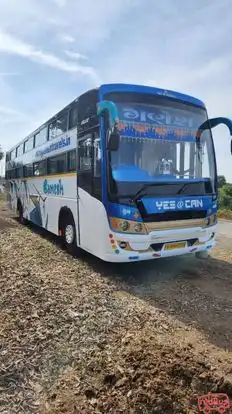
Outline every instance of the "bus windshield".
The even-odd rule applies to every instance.
[[[109,158],[111,175],[110,179],[115,182],[114,190],[117,196],[131,196],[140,190],[145,184],[149,184],[149,193],[161,194],[178,194],[183,187],[186,194],[207,194],[215,192],[216,168],[211,130],[204,130],[199,138],[199,129],[203,122],[207,120],[207,114],[204,108],[163,97],[146,95],[133,94],[115,94],[108,97],[116,103],[119,114],[120,145],[118,151],[111,151]]]

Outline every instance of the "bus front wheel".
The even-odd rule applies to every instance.
[[[65,248],[68,252],[72,254],[76,254],[77,253],[76,234],[75,223],[73,218],[71,214],[69,214],[64,217],[63,218],[61,228],[61,233],[63,241],[63,244]]]

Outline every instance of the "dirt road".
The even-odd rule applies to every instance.
[[[227,220],[221,220],[218,225],[219,239],[220,241],[220,236],[225,236],[229,238],[232,238],[232,222],[231,222]]]
[[[125,265],[106,264],[86,254],[81,260],[73,258],[61,250],[56,238],[29,226],[21,226],[11,218],[2,203],[0,212],[0,413],[117,413],[178,413],[199,413],[197,406],[197,397],[208,392],[223,392],[232,398],[232,246],[230,229],[231,223],[220,223],[217,246],[208,260],[198,260],[191,256]]]

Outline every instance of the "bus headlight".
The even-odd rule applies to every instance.
[[[127,220],[115,217],[109,217],[110,225],[112,231],[121,232],[129,234],[147,234],[147,230],[143,222],[137,222],[133,220]]]
[[[137,233],[141,233],[143,229],[143,227],[141,223],[136,223],[138,224],[135,224],[134,228]]]
[[[123,221],[120,223],[120,227],[123,231],[127,231],[128,230],[130,226],[128,222],[129,221]]]

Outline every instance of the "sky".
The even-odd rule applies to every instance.
[[[232,23],[231,0],[197,0],[193,1],[175,0],[113,0],[0,0],[0,144],[6,151],[79,95],[89,89],[104,83],[116,82],[141,84],[179,91],[197,97],[205,102],[210,117],[219,116],[232,117],[231,101],[232,97],[232,49],[230,37]],[[229,149],[229,134],[226,126],[220,126],[213,132],[219,173],[225,175],[228,181],[232,183],[232,159]]]

